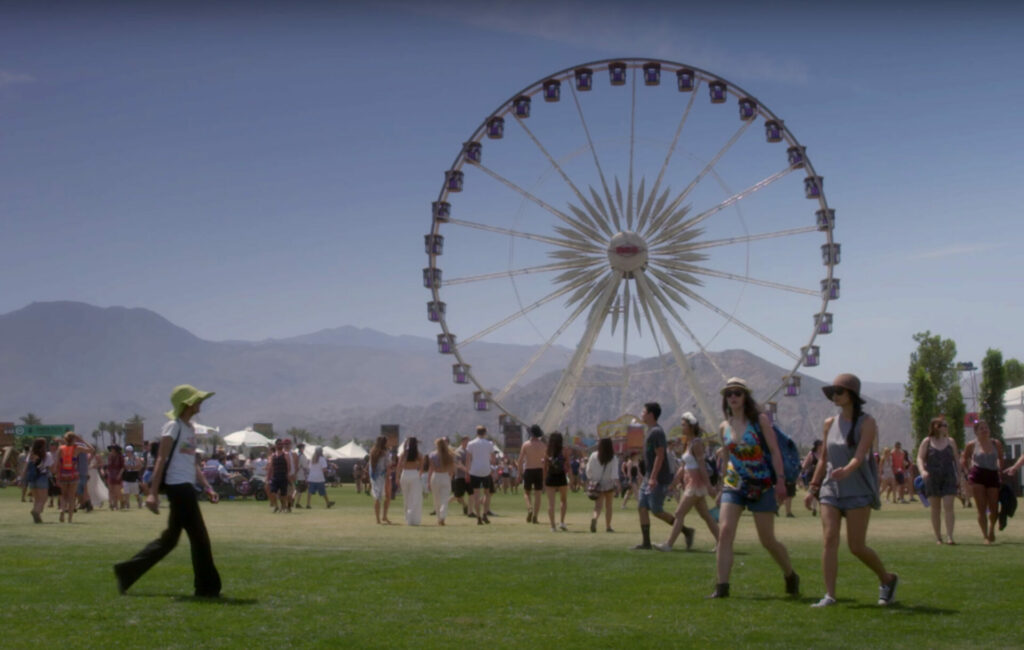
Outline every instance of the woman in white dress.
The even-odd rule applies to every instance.
[[[404,504],[406,524],[416,526],[420,525],[422,516],[422,493],[421,471],[423,460],[418,450],[418,442],[415,437],[411,437],[406,440],[405,448],[398,460],[398,467],[401,471],[400,483]]]
[[[105,502],[109,500],[109,492],[100,475],[100,467],[104,464],[100,457],[99,452],[94,452],[90,461],[89,468],[89,477],[87,485],[90,500],[95,508],[101,508]]]

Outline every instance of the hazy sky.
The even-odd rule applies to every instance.
[[[0,285],[0,314],[44,299],[151,308],[201,337],[214,340],[286,337],[346,324],[432,338],[438,329],[425,318],[423,239],[445,170],[483,119],[521,89],[561,69],[610,57],[648,57],[688,63],[740,85],[776,112],[806,147],[837,216],[842,298],[831,305],[836,332],[820,339],[823,364],[809,373],[824,379],[849,369],[869,381],[904,381],[913,333],[928,329],[957,341],[961,358],[979,363],[988,346],[1024,359],[1018,229],[1024,196],[1022,38],[1023,4],[979,3],[969,8],[946,3],[717,3],[708,9],[660,2],[521,2],[229,3],[4,3],[0,8],[0,232],[6,271]],[[447,249],[444,263],[483,273],[509,269],[503,242],[494,251]],[[809,335],[811,312],[782,308],[758,316],[766,330],[788,329]],[[791,242],[751,250],[751,265],[788,265]],[[466,199],[519,215],[520,196],[468,192]],[[512,328],[490,340],[536,342]],[[653,151],[673,138],[670,127],[650,136]],[[742,332],[732,331],[711,345],[742,345]],[[798,284],[817,286],[819,263]],[[816,238],[806,243],[807,259],[819,260]],[[796,196],[791,209],[807,212],[811,204]],[[630,350],[646,354],[649,342],[630,343]],[[457,309],[479,307],[466,293]],[[501,146],[525,146],[509,137]]]

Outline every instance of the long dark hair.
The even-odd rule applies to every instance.
[[[547,445],[547,456],[550,458],[555,458],[562,455],[563,445],[563,441],[562,434],[556,431],[551,433]]]
[[[373,466],[375,466],[382,455],[386,452],[387,438],[384,436],[379,436],[370,452],[370,461]]]
[[[46,454],[47,442],[45,438],[38,437],[32,442],[31,452],[36,458],[35,465],[38,467],[41,462],[45,459]]]
[[[601,438],[598,443],[597,458],[599,462],[602,466],[606,465],[614,459],[614,450],[611,438]]]
[[[743,413],[745,418],[752,424],[758,423],[759,418],[759,409],[749,390],[744,390]],[[722,410],[727,420],[732,414],[728,404],[727,399],[723,394],[722,399]]]
[[[846,437],[846,443],[849,448],[853,449],[856,445],[856,441],[854,437],[856,426],[863,413],[861,404],[859,399],[854,398],[852,406],[853,410],[851,425]]]
[[[406,440],[406,447],[405,454],[407,463],[418,460],[419,456],[417,439],[415,437],[411,437]]]

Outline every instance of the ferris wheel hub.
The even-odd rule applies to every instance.
[[[633,272],[645,268],[648,261],[648,247],[646,242],[639,234],[629,231],[624,231],[616,234],[610,240],[607,251],[609,262],[613,269],[627,276]]]

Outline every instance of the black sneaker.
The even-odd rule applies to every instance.
[[[477,518],[477,525],[483,525],[483,522],[482,518],[478,517]]]
[[[887,606],[891,604],[894,600],[896,589],[898,585],[899,579],[897,574],[892,574],[894,579],[888,584],[880,585],[878,605]]]
[[[711,594],[706,597],[706,599],[716,599],[725,598],[729,597],[729,583],[721,583],[716,585],[715,590]]]
[[[596,519],[592,519],[590,523],[590,532],[592,533],[596,533],[597,521]]]
[[[651,550],[654,548],[649,544],[645,544],[641,543],[632,547],[632,550]]]
[[[484,524],[489,524],[491,523],[488,518],[487,514],[485,514],[482,516],[482,520]]]
[[[798,575],[794,570],[790,575],[785,577],[785,590],[788,595],[797,596],[799,595],[799,586],[800,580]]]
[[[118,591],[119,595],[124,595],[126,592],[129,586],[118,565],[114,565],[113,570],[115,574]]]

